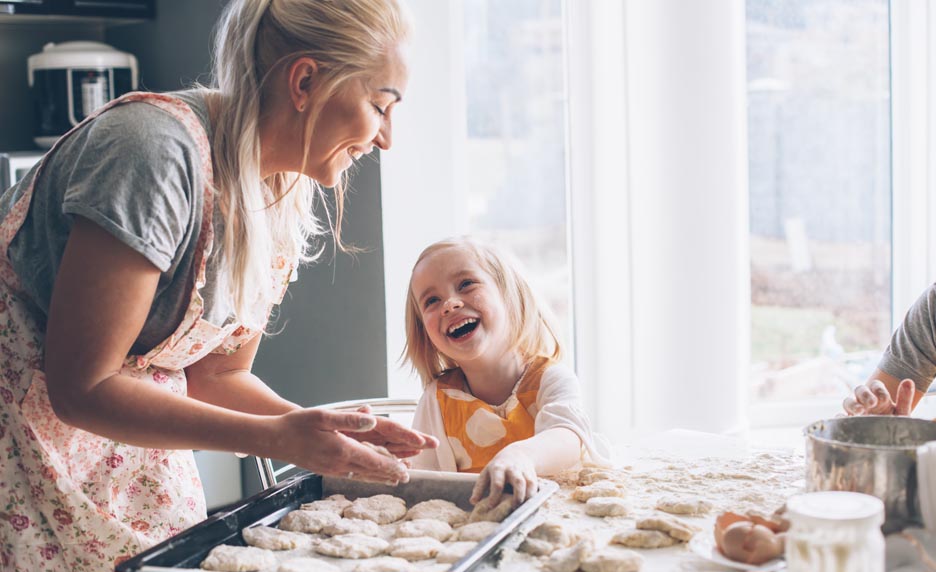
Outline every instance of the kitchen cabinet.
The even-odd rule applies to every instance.
[[[0,0],[0,18],[14,18],[21,16],[30,18],[41,17],[77,17],[131,19],[151,19],[155,17],[155,6],[156,0]]]

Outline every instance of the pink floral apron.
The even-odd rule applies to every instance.
[[[51,408],[42,367],[44,333],[27,306],[20,284],[6,255],[10,243],[26,217],[36,181],[41,174],[41,165],[31,185],[0,224],[0,570],[20,572],[84,572],[112,570],[115,565],[206,518],[203,490],[191,450],[146,449],[120,443],[61,423]],[[206,263],[212,249],[213,180],[210,147],[206,133],[194,112],[182,100],[159,94],[131,93],[109,103],[85,121],[115,106],[130,102],[143,102],[159,107],[179,120],[197,143],[205,179],[203,214],[195,262],[196,278],[187,311],[175,332],[143,356],[129,356],[120,372],[175,394],[186,395],[185,368],[211,353],[232,353],[258,333],[235,323],[220,328],[202,319],[205,304],[199,290],[205,283]],[[293,266],[280,256],[274,261],[273,284],[281,301]],[[46,156],[50,156],[70,133],[62,137]]]

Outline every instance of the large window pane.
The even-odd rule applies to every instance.
[[[889,337],[891,268],[890,108],[888,6],[887,0],[747,0],[752,331],[752,396],[756,403],[843,398],[854,384],[863,382],[874,367]]]
[[[571,340],[570,263],[567,248],[566,207],[566,93],[564,65],[563,2],[559,0],[465,0],[465,60],[470,226],[472,234],[500,245],[511,252],[523,263],[528,278],[556,315],[565,340]]]

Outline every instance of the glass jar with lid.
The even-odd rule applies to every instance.
[[[884,521],[884,504],[879,498],[860,493],[835,491],[805,493],[792,497],[787,503],[786,516],[791,524],[786,541],[785,555],[789,572],[883,572],[885,568],[885,547],[884,538],[880,528]]]

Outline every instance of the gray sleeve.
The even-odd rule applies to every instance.
[[[164,111],[146,103],[130,103],[115,108],[101,115],[88,126],[91,131],[80,149],[76,150],[62,205],[62,213],[69,215],[79,215],[90,220],[144,256],[163,272],[168,270],[192,221],[193,193],[200,164],[196,145],[181,123]]]
[[[926,392],[936,375],[936,284],[929,287],[914,303],[893,335],[890,343],[886,349],[879,364],[878,369],[899,379],[911,378],[919,391]]]

